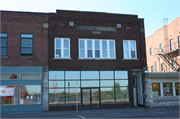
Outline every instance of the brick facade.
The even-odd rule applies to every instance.
[[[147,66],[146,62],[146,58],[144,28],[144,23],[143,19],[139,19],[136,15],[131,15],[100,13],[83,12],[73,11],[59,11],[59,10],[55,13],[49,13],[49,30],[48,49],[49,49],[48,53],[48,57],[49,71],[68,70],[84,70],[88,71],[103,70],[128,70],[129,90],[129,99],[130,103],[121,104],[117,104],[116,108],[117,107],[126,107],[134,105],[133,100],[133,86],[132,69],[142,69]],[[100,39],[115,39],[116,59],[99,59],[101,60],[92,59],[88,60],[84,59],[79,59],[79,47],[78,40],[79,38]],[[65,38],[70,38],[70,59],[54,59],[54,37]],[[125,60],[123,54],[123,40],[136,40],[137,56],[137,60]],[[116,28],[116,31],[99,31],[99,34],[94,34],[92,30],[77,30],[76,27],[80,25],[85,26],[93,26],[112,27],[116,27],[118,23],[121,24],[121,28]],[[102,106],[102,108],[112,108],[114,104],[107,104]],[[69,26],[69,22],[74,22],[74,26]],[[52,110],[54,106],[49,108]],[[94,67],[91,67],[93,63]]]
[[[1,66],[48,66],[48,53],[47,55],[48,49],[47,47],[48,43],[48,30],[47,28],[43,28],[43,23],[48,23],[48,14],[38,13],[18,12],[5,11],[1,11],[1,32],[4,33],[8,33],[7,46],[7,57],[1,57]],[[21,57],[20,55],[20,51],[21,33],[33,34],[33,57]]]
[[[164,63],[161,59],[156,58],[155,56],[160,47],[161,46],[159,46],[162,42],[163,46],[164,53],[167,53],[168,55],[169,56],[177,62],[180,63],[179,49],[178,45],[179,45],[178,41],[178,37],[180,37],[180,17],[174,20],[169,24],[164,27],[161,28],[154,32],[154,34],[146,38],[146,45],[147,63],[149,68],[149,72],[151,72],[151,65],[152,67],[153,65],[155,70],[156,69],[154,72],[171,72],[173,71],[164,64],[164,71],[161,71],[161,64]],[[170,40],[173,39],[174,49],[175,49],[174,51],[170,51]],[[154,49],[153,50],[153,55],[150,55],[150,48]],[[154,62],[156,62],[156,66],[155,67],[154,65]]]

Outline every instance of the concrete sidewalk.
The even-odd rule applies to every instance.
[[[128,113],[145,112],[155,111],[158,112],[170,110],[172,111],[173,110],[179,110],[179,106],[174,106],[170,107],[162,107],[150,108],[138,107],[125,108],[111,109],[101,109],[85,110],[79,110],[78,112],[74,111],[51,111],[47,112],[33,113],[18,113],[14,114],[16,113],[10,114],[1,114],[1,118],[32,118],[34,117],[39,118],[55,116],[62,116],[79,115],[90,115],[107,114],[113,114]]]

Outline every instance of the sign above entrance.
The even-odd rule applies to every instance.
[[[87,30],[100,31],[116,31],[116,27],[111,27],[97,26],[76,26],[76,30]]]

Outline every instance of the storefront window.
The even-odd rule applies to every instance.
[[[101,88],[101,103],[105,103],[106,101],[106,103],[111,102],[115,102],[114,95],[114,87],[110,87],[112,88]]]
[[[69,104],[72,103],[70,104],[74,103],[75,105],[76,101],[76,88],[66,88],[66,97],[67,101],[66,99],[66,104]],[[77,90],[78,96],[78,100],[77,98],[78,102],[78,103],[82,103],[81,102],[80,96],[81,98],[80,88],[78,88]]]
[[[172,83],[163,83],[163,92],[164,96],[173,96],[172,87]]]
[[[49,88],[56,88],[54,87],[58,88],[56,87],[62,87],[63,89],[64,85],[64,81],[49,81]]]
[[[81,71],[81,79],[99,79],[99,71]]]
[[[152,91],[154,98],[156,96],[160,96],[160,83],[152,83]]]
[[[129,101],[129,94],[128,87],[115,87],[116,98],[116,102],[122,102]]]
[[[128,80],[115,80],[115,84],[119,86],[128,86]]]
[[[64,80],[64,71],[49,71],[49,80]]]
[[[20,96],[19,100],[19,104],[41,104],[41,85],[20,85],[19,90],[19,96]]]
[[[176,96],[179,96],[179,86],[180,88],[179,83],[180,82],[176,82],[175,84]]]
[[[49,89],[49,104],[65,104],[65,101],[68,101],[68,98],[65,98],[65,94],[66,94],[64,91],[64,89]]]
[[[81,81],[81,87],[99,87],[99,80],[94,80],[92,81]]]
[[[100,79],[114,79],[113,71],[100,71]]]
[[[115,79],[128,79],[128,72],[126,71],[115,71]]]
[[[0,88],[0,97],[1,105],[17,105],[17,86],[7,85],[1,85]]]
[[[28,80],[37,79],[41,79],[41,73],[20,73],[20,79],[30,79]]]
[[[9,80],[14,79],[18,79],[18,77],[17,73],[0,73],[1,79],[2,80],[6,80],[11,79]]]
[[[80,79],[80,71],[65,71],[65,78],[66,80],[71,79]]]

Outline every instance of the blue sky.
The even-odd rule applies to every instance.
[[[157,30],[163,26],[163,19],[168,17],[168,23],[171,23],[171,21],[178,17],[180,17],[180,0],[0,0],[0,9],[3,10],[20,11],[41,12],[46,12],[44,13],[52,12],[56,12],[56,9],[69,10],[87,11],[102,12],[114,13],[125,14],[133,14],[138,15],[139,18],[144,18],[145,30],[145,37],[147,37],[153,34],[153,32]]]

